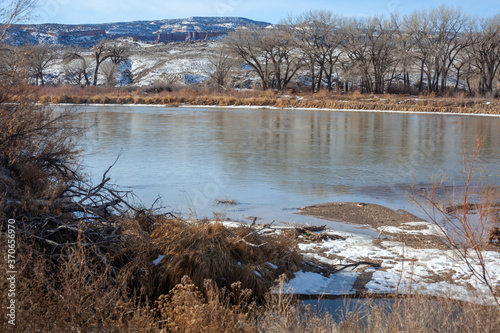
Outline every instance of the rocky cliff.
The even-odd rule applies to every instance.
[[[68,45],[86,47],[91,46],[102,40],[130,37],[140,41],[153,43],[164,42],[179,42],[199,40],[206,40],[218,38],[239,27],[252,25],[263,28],[271,24],[270,23],[235,17],[192,17],[185,19],[171,19],[151,21],[140,21],[99,24],[77,25],[48,24],[18,25],[12,27],[7,42],[14,45],[46,43],[57,45]]]

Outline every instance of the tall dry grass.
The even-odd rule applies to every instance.
[[[66,248],[67,255],[54,259],[45,255],[41,249],[32,246],[27,239],[19,239],[18,258],[16,327],[9,326],[3,321],[1,331],[28,332],[242,332],[494,332],[500,327],[500,309],[496,306],[485,306],[443,298],[432,298],[416,295],[394,297],[389,303],[374,299],[365,300],[363,305],[345,313],[338,322],[332,314],[320,312],[310,306],[304,306],[283,288],[283,277],[275,282],[263,279],[274,277],[278,272],[265,264],[269,261],[278,266],[295,259],[294,245],[288,235],[264,237],[248,228],[226,230],[218,223],[176,221],[145,212],[129,218],[123,224],[123,231],[127,238],[122,247],[123,258],[108,258],[113,265],[103,265],[85,242]],[[2,309],[6,306],[7,281],[3,278],[0,282]],[[269,248],[252,246],[238,240],[250,234],[245,240],[254,245],[269,243]],[[271,272],[260,280],[253,270],[261,272],[264,267]],[[151,262],[162,252],[165,256],[156,266]],[[0,247],[5,250],[7,238],[1,237]],[[0,267],[6,267],[6,257],[0,256]]]
[[[425,333],[430,332],[496,332],[500,327],[500,312],[497,306],[486,306],[449,299],[427,297],[419,295],[412,295],[404,298],[396,297],[391,300],[369,299],[363,305],[355,307],[352,311],[343,313],[340,327],[342,332],[386,332],[390,333],[405,332]]]
[[[187,222],[179,220],[171,220],[160,223],[151,235],[151,244],[156,250],[158,254],[165,256],[154,269],[157,277],[155,284],[159,294],[164,293],[180,283],[182,278],[187,275],[198,287],[204,287],[203,281],[209,279],[215,282],[218,286],[229,288],[232,283],[240,281],[242,288],[252,290],[254,297],[262,297],[281,274],[292,276],[293,272],[297,271],[302,259],[299,254],[294,235],[286,233],[279,235],[261,235],[252,228],[248,227],[242,227],[227,229],[220,223],[213,223],[204,221],[192,222]]]
[[[309,108],[332,109],[381,110],[395,111],[426,112],[500,114],[500,103],[497,99],[468,97],[458,94],[441,97],[429,96],[393,95],[389,94],[379,95],[368,95],[362,94],[357,91],[341,94],[333,92],[321,91],[315,94],[308,92],[283,95],[270,91],[233,91],[217,92],[205,90],[196,90],[192,88],[180,88],[174,91],[147,92],[140,90],[94,87],[78,88],[80,87],[41,87],[39,101],[43,103],[102,104],[136,104],[177,106],[182,104],[187,105],[234,106],[263,106],[281,108]]]

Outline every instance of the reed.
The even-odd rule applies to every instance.
[[[139,104],[162,105],[177,105],[181,104],[192,105],[227,106],[264,106],[280,108],[297,108],[342,109],[403,111],[414,112],[430,112],[486,114],[500,114],[500,102],[495,99],[465,97],[463,93],[449,94],[442,97],[428,96],[395,95],[391,94],[375,95],[362,94],[358,91],[346,94],[335,93],[324,91],[314,94],[309,92],[290,95],[280,95],[272,91],[232,91],[224,92],[198,91],[188,88],[173,91],[145,92],[138,90],[133,90],[93,87],[84,88],[61,86],[61,87],[41,88],[39,101],[43,103],[64,103],[83,104],[87,103],[110,104]]]

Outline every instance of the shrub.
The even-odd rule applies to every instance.
[[[241,281],[242,287],[253,290],[255,296],[260,297],[267,291],[278,276],[284,273],[290,276],[297,268],[301,261],[301,257],[298,253],[293,235],[284,234],[277,236],[264,236],[247,227],[240,227],[229,231],[220,223],[212,223],[201,221],[193,223],[176,220],[169,220],[160,224],[151,235],[152,245],[159,255],[165,256],[157,266],[155,274],[158,280],[154,283],[157,287],[156,295],[164,293],[180,283],[183,276],[187,275],[198,287],[203,288],[203,280],[210,279],[220,286],[229,288],[231,283]],[[269,262],[278,267],[275,270]]]

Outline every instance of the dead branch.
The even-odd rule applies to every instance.
[[[314,259],[310,259],[307,261],[302,261],[302,269],[305,271],[309,271],[320,274],[326,277],[330,276],[332,274],[338,273],[348,268],[352,268],[360,266],[365,265],[372,267],[379,268],[380,264],[373,262],[365,261],[355,262],[347,264],[342,264],[334,265],[326,263]]]

